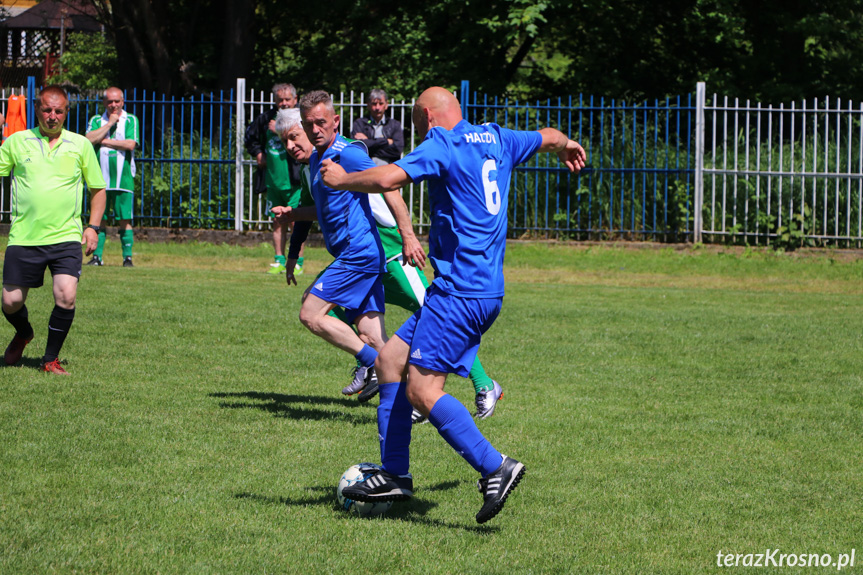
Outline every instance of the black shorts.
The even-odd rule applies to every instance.
[[[80,242],[73,241],[43,246],[7,246],[3,268],[3,286],[11,285],[29,288],[37,288],[43,286],[45,270],[49,268],[53,276],[59,274],[70,275],[80,279],[83,257]]]

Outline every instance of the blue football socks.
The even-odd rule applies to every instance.
[[[378,352],[373,348],[369,345],[365,344],[361,350],[355,355],[356,359],[365,367],[369,367],[373,366],[378,356]]]
[[[397,475],[403,475],[409,472],[409,450],[412,426],[411,415],[413,408],[407,399],[405,391],[406,387],[406,382],[395,382],[379,384],[380,402],[377,412],[378,428],[382,466],[388,472]]]
[[[462,403],[450,395],[445,394],[434,405],[429,416],[429,420],[451,447],[463,457],[476,470],[484,477],[497,470],[503,461],[503,457],[480,432],[469,412]]]

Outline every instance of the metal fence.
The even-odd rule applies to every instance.
[[[860,246],[863,234],[863,105],[828,99],[777,107],[714,96],[708,103],[704,83],[698,84],[695,94],[638,103],[588,96],[529,102],[492,97],[473,92],[465,81],[459,94],[465,118],[472,123],[491,122],[519,130],[554,126],[583,144],[588,154],[587,167],[578,175],[569,174],[554,155],[539,155],[517,169],[512,176],[509,211],[511,237],[547,237],[567,239],[613,239],[802,244]],[[262,229],[269,226],[263,198],[253,192],[254,161],[243,150],[243,132],[250,121],[273,105],[271,93],[246,89],[245,80],[239,78],[236,90],[192,98],[168,98],[147,92],[127,91],[126,109],[140,118],[143,138],[136,159],[138,166],[135,208],[136,223],[147,226],[234,229]],[[100,97],[72,96],[67,129],[84,134],[88,118],[102,111]],[[334,95],[334,103],[341,118],[341,132],[347,136],[354,120],[366,111],[365,94],[351,92]],[[412,185],[403,191],[420,232],[428,229],[428,199],[424,185]],[[413,101],[390,102],[389,114],[405,126],[406,153],[419,144],[410,116]],[[5,180],[0,197],[0,218],[9,221],[9,185]],[[32,81],[25,92],[36,93]],[[4,103],[9,91],[0,93]]]
[[[270,219],[265,213],[266,198],[254,193],[252,184],[257,163],[244,152],[243,143],[243,132],[236,134],[235,153],[237,208],[234,228],[238,230],[268,226]],[[252,90],[247,92],[244,79],[238,79],[237,90],[236,112],[238,125],[247,125],[259,115],[273,107],[273,96],[270,92]],[[367,112],[366,94],[352,91],[332,96],[336,113],[340,115],[340,134],[349,137],[352,123]],[[410,116],[414,101],[390,101],[387,115],[399,121],[408,131],[405,141],[407,152],[419,144],[416,134],[411,125]],[[403,191],[406,203],[413,208],[414,221],[421,231],[428,226],[426,199],[424,193],[424,185],[412,185]]]
[[[511,184],[509,214],[511,232],[515,235],[527,234],[561,238],[590,239],[618,238],[681,241],[691,236],[692,188],[694,168],[692,147],[695,109],[690,96],[636,103],[583,95],[566,99],[523,102],[471,94],[465,83],[461,96],[466,118],[472,123],[493,122],[512,129],[533,130],[548,126],[555,127],[581,143],[587,152],[587,165],[579,175],[571,175],[554,155],[539,155],[516,169]]]
[[[699,215],[705,219],[697,226],[706,241],[716,241],[725,238],[757,244],[779,241],[783,245],[823,245],[860,246],[863,235],[863,105],[829,98],[775,107],[714,95],[708,103],[704,84],[699,84],[697,94],[699,113],[704,115],[697,135],[704,162],[695,180],[704,185],[698,191]]]
[[[154,227],[172,227],[234,229],[234,184],[235,155],[233,145],[236,128],[234,91],[193,98],[169,98],[144,91],[131,90],[125,93],[125,110],[139,118],[141,133],[140,146],[134,155],[137,168],[135,187],[134,217],[136,224]],[[90,117],[104,112],[101,96],[93,95],[72,95],[66,123],[67,130],[85,134]],[[0,202],[3,221],[9,221],[10,189],[8,178],[4,178]],[[35,125],[33,114],[33,97],[28,102],[28,126]],[[0,96],[5,101],[9,94],[3,92]],[[26,91],[32,95],[36,89],[32,88]],[[85,202],[85,213],[90,205]]]

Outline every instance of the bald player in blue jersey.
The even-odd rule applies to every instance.
[[[352,354],[363,366],[372,367],[387,340],[384,322],[384,289],[381,277],[385,271],[386,261],[367,195],[347,190],[334,190],[323,183],[318,172],[322,161],[336,162],[349,172],[364,170],[375,165],[362,147],[352,145],[338,133],[340,118],[327,91],[313,91],[303,96],[299,103],[303,128],[314,149],[309,159],[311,191],[316,206],[303,208],[275,207],[271,210],[280,221],[318,220],[327,249],[335,259],[315,282],[304,298],[300,311],[300,320],[310,331],[337,347]],[[399,192],[393,191],[384,195],[401,229],[411,229],[410,216]],[[419,242],[415,237],[405,239],[404,256],[425,264],[425,255]],[[343,307],[348,320],[355,325],[358,333],[337,318],[327,315],[336,306]]]
[[[371,193],[396,190],[411,183],[428,181],[431,206],[429,257],[436,275],[424,304],[386,343],[376,363],[381,397],[378,416],[382,468],[372,471],[367,479],[343,490],[345,497],[360,501],[406,500],[413,496],[413,481],[408,469],[412,406],[428,417],[443,438],[482,475],[478,485],[485,501],[475,519],[481,524],[496,516],[526,470],[523,464],[498,452],[480,432],[465,406],[443,391],[448,372],[466,376],[475,357],[482,336],[500,312],[504,291],[503,264],[507,226],[507,205],[510,177],[515,167],[538,152],[555,153],[572,173],[584,168],[585,149],[556,129],[548,128],[533,132],[509,130],[494,124],[472,125],[463,120],[458,100],[444,88],[427,89],[413,105],[413,122],[424,142],[404,158],[389,165],[348,174],[336,163],[324,161],[319,171],[327,187]]]

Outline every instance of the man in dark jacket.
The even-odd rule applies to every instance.
[[[381,89],[375,89],[370,92],[368,99],[369,114],[355,120],[352,126],[351,133],[354,139],[363,140],[367,147],[371,158],[378,165],[385,165],[400,159],[404,146],[404,138],[402,126],[398,121],[386,115],[388,105],[386,92]]]

